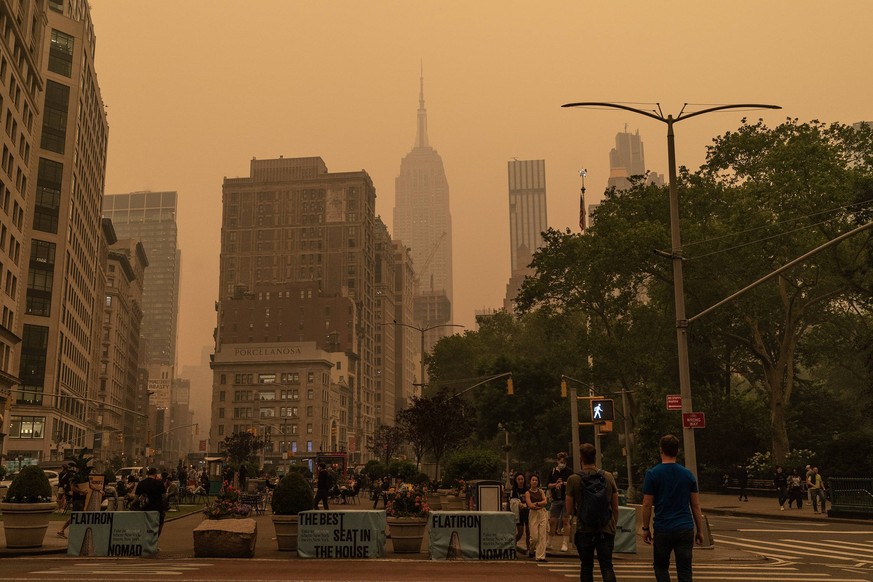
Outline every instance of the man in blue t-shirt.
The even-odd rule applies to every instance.
[[[678,582],[692,582],[692,551],[694,542],[703,543],[702,522],[697,481],[690,471],[677,463],[679,441],[674,435],[668,434],[659,439],[661,463],[647,471],[643,486],[643,541],[652,544],[653,536],[650,526],[653,506],[655,511],[654,528],[653,568],[657,582],[670,582],[669,566],[671,553],[675,554]]]

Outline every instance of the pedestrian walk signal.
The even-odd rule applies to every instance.
[[[591,399],[591,414],[592,422],[596,424],[614,420],[614,401],[611,399]]]

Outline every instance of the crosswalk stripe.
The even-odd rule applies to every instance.
[[[133,576],[150,574],[159,575],[164,574],[169,576],[180,575],[206,567],[212,567],[213,563],[187,562],[144,562],[126,561],[98,562],[82,562],[71,565],[75,568],[74,575],[105,575],[109,574],[120,575],[133,575]],[[49,569],[30,572],[32,574],[60,574],[69,575],[71,571],[69,565]]]
[[[853,544],[850,546],[843,542],[836,540],[821,540],[814,542],[815,547],[826,547],[842,549],[849,549],[856,552],[860,552],[869,554],[873,557],[873,543],[869,544]]]
[[[751,552],[764,556],[774,558],[786,560],[791,560],[795,559],[799,556],[806,556],[807,552],[788,552],[795,555],[787,555],[775,553],[777,550],[770,550],[763,548],[757,543],[751,543],[737,542],[723,539],[722,537],[719,537],[718,542],[739,547]]]
[[[717,539],[726,543],[732,543],[727,538],[741,542],[745,542],[744,544],[734,543],[734,545],[743,545],[760,549],[760,553],[771,550],[806,556],[813,555],[829,558],[851,561],[855,561],[866,556],[853,554],[847,551],[839,552],[831,550],[822,549],[816,541],[794,540],[787,539],[780,542],[742,538],[722,535]]]
[[[823,540],[827,542],[838,543],[849,546],[854,546],[863,549],[873,548],[873,540],[863,543],[852,542],[837,540]]]

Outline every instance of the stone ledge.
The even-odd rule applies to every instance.
[[[203,520],[193,531],[195,557],[254,558],[257,536],[257,526],[254,519]]]

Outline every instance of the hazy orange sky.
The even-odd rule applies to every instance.
[[[401,160],[414,144],[420,68],[423,62],[430,143],[442,155],[450,188],[454,238],[455,322],[472,327],[476,308],[500,307],[509,275],[507,160],[546,159],[549,226],[578,230],[579,168],[588,168],[588,198],[598,199],[608,178],[608,153],[619,130],[641,131],[649,169],[667,174],[664,125],[624,112],[560,109],[562,103],[584,100],[661,103],[665,113],[677,113],[683,104],[774,103],[785,108],[779,112],[717,113],[676,125],[678,163],[697,168],[712,137],[737,127],[743,114],[777,124],[787,117],[849,123],[873,119],[873,76],[870,71],[873,1],[859,0],[826,4],[804,0],[654,1],[491,1],[369,0],[365,1],[219,0],[90,0],[97,39],[96,67],[110,126],[106,193],[171,189],[179,192],[179,244],[183,252],[179,366],[199,363],[201,348],[212,344],[217,291],[222,179],[248,175],[250,158],[322,156],[331,172],[367,170],[377,188],[377,211],[392,229],[395,181]]]

